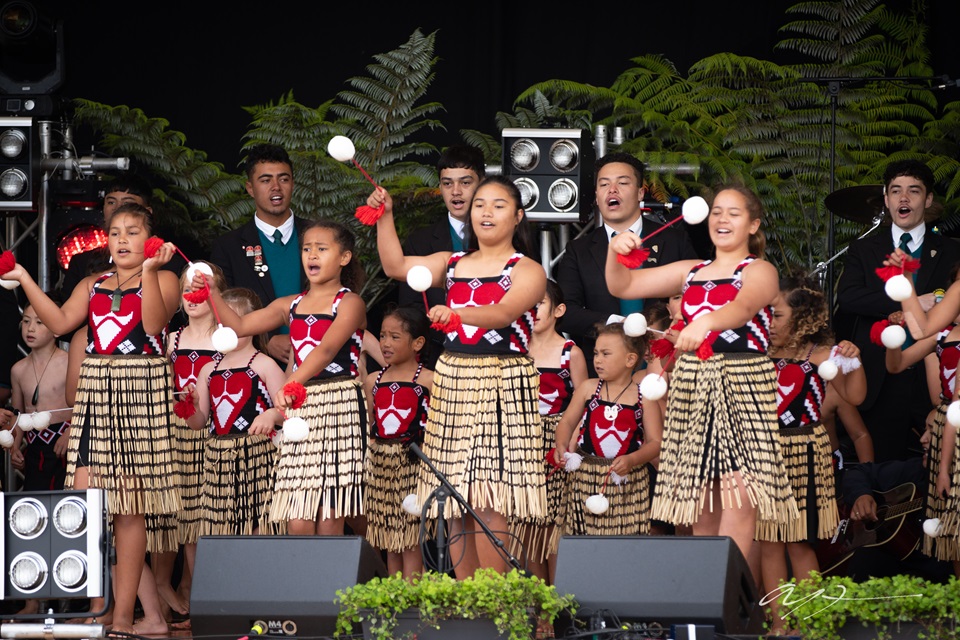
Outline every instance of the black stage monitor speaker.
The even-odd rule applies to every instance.
[[[338,607],[333,603],[337,590],[367,582],[372,578],[386,576],[386,570],[380,555],[361,536],[203,536],[198,542],[190,606],[193,636],[208,638],[227,638],[233,640],[248,633],[259,622],[270,636],[332,636],[335,630]]]
[[[735,543],[729,537],[565,536],[560,540],[555,582],[558,593],[575,595],[580,607],[577,617],[582,620],[607,611],[626,623],[656,624],[667,630],[671,624],[705,624],[714,626],[717,632],[728,634],[763,633],[763,617],[757,590],[747,564]]]

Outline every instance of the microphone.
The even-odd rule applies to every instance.
[[[947,76],[942,76],[942,83],[937,85],[933,85],[932,89],[937,90],[956,87],[960,87],[960,80],[952,80]]]
[[[675,204],[671,202],[667,203],[662,203],[654,201],[650,202],[640,201],[639,205],[641,209],[653,211],[663,212],[672,210],[674,208]]]

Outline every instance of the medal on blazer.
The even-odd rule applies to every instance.
[[[258,275],[262,279],[269,268],[264,262],[262,248],[259,244],[253,247],[254,266],[254,270]]]

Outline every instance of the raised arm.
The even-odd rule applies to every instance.
[[[179,305],[180,293],[179,278],[170,271],[161,269],[162,266],[168,263],[174,254],[175,248],[172,243],[167,242],[162,245],[156,255],[144,261],[141,279],[142,303],[141,313],[144,331],[149,335],[156,335],[161,333],[171,320]]]
[[[950,285],[940,303],[935,305],[928,311],[924,312],[921,302],[913,289],[910,297],[902,302],[905,323],[913,338],[919,340],[935,334],[953,322],[960,313],[960,280]]]
[[[606,258],[605,273],[608,288],[611,294],[617,297],[629,299],[648,298],[667,298],[681,291],[686,277],[690,270],[700,262],[697,260],[681,260],[658,267],[645,267],[641,269],[629,269],[617,260],[618,255],[629,255],[633,250],[641,248],[642,238],[631,232],[625,232],[613,238],[609,244]]]
[[[445,283],[446,265],[451,253],[447,252],[440,252],[424,256],[405,256],[394,224],[392,198],[386,190],[378,187],[368,196],[367,205],[373,208],[384,207],[384,212],[377,222],[377,244],[380,260],[385,274],[392,279],[404,281],[411,267],[419,265],[426,266],[430,271],[432,276],[431,287],[443,287]]]
[[[19,264],[15,264],[14,268],[9,272],[0,276],[6,280],[15,280],[20,282],[23,292],[36,312],[41,321],[56,335],[65,335],[70,333],[85,322],[89,306],[89,293],[95,277],[89,276],[80,282],[65,303],[61,307],[47,295],[33,279],[29,272]]]

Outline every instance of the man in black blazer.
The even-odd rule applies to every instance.
[[[924,220],[925,213],[933,203],[934,176],[929,168],[918,160],[892,162],[884,172],[884,204],[892,225],[882,227],[872,236],[853,241],[849,246],[837,290],[838,309],[842,315],[839,325],[848,326],[850,335],[839,336],[852,340],[859,348],[868,383],[867,396],[858,409],[873,439],[876,463],[920,455],[919,435],[923,432],[925,418],[931,407],[923,364],[918,364],[899,374],[887,373],[885,363],[885,349],[870,342],[870,331],[874,323],[900,311],[902,306],[885,295],[883,280],[876,275],[876,269],[882,267],[885,257],[899,247],[921,261],[914,278],[914,287],[925,310],[935,303],[934,290],[947,288],[950,271],[960,260],[960,245],[955,240],[933,233]]]
[[[643,164],[631,154],[617,152],[607,154],[598,160],[595,167],[596,185],[596,203],[602,219],[602,225],[582,237],[568,243],[556,272],[556,280],[564,293],[566,312],[561,318],[560,329],[571,336],[586,355],[590,376],[595,375],[592,367],[595,328],[598,323],[620,320],[631,312],[642,308],[642,301],[622,301],[610,294],[606,284],[604,272],[609,241],[613,234],[630,230],[643,237],[664,225],[642,215],[640,204],[644,199]],[[680,260],[698,258],[690,239],[684,231],[671,226],[658,234],[646,247],[651,250],[646,265],[657,266]]]
[[[306,289],[306,281],[300,258],[299,236],[307,221],[294,216],[290,207],[294,183],[292,162],[284,149],[278,146],[266,144],[254,147],[249,150],[244,166],[247,177],[246,190],[253,199],[255,207],[254,216],[249,222],[217,238],[212,245],[210,260],[221,268],[228,286],[249,288],[257,294],[265,306],[280,297],[298,293]],[[275,360],[285,365],[289,359],[290,342],[285,328],[271,334],[267,351]],[[271,261],[267,255],[275,256]]]

